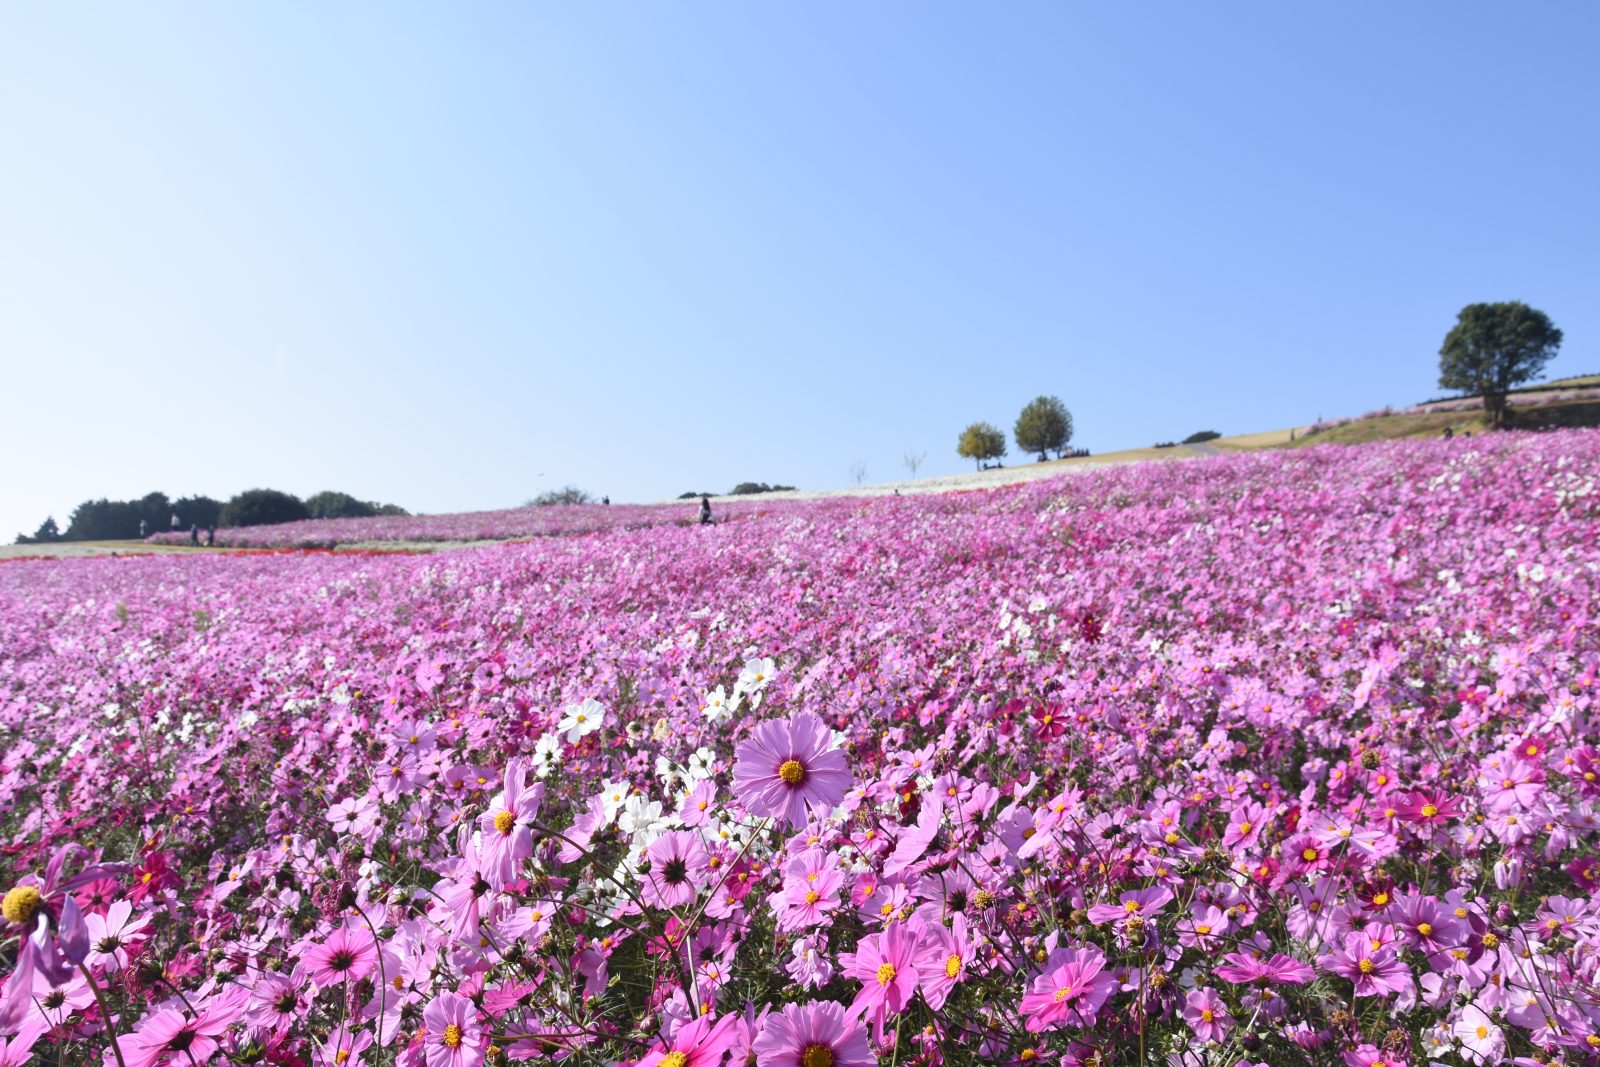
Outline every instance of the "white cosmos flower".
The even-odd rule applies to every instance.
[[[556,733],[544,733],[534,747],[533,761],[538,777],[545,778],[554,767],[560,763],[563,750],[562,739]]]
[[[583,737],[599,729],[604,723],[607,713],[605,708],[595,698],[589,698],[580,704],[570,705],[565,709],[565,714],[558,724],[557,730],[564,734],[568,743],[575,743]]]
[[[742,696],[737,688],[731,698],[725,692],[724,687],[719,686],[704,696],[703,713],[710,722],[717,724],[727,721],[737,710]]]

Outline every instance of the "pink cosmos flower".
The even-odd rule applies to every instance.
[[[1187,995],[1183,1015],[1198,1039],[1203,1042],[1222,1042],[1231,1028],[1231,1022],[1226,1005],[1214,989],[1206,987],[1191,992]]]
[[[690,831],[671,831],[661,834],[645,851],[651,865],[642,887],[644,899],[648,902],[669,909],[689,905],[695,900],[708,870],[708,854],[700,834]]]
[[[141,933],[151,920],[146,915],[131,921],[132,905],[126,901],[113,902],[104,915],[89,914],[86,918],[90,949],[88,963],[113,973],[128,966],[131,955],[139,950],[143,942]]]
[[[1412,986],[1412,975],[1389,944],[1374,948],[1374,940],[1363,932],[1351,932],[1346,935],[1342,946],[1321,957],[1319,962],[1325,969],[1352,980],[1356,996],[1384,996],[1409,990]]]
[[[916,962],[923,998],[934,1012],[940,1010],[957,984],[964,978],[973,954],[972,946],[968,937],[965,917],[958,912],[952,919],[952,927],[948,930],[941,926],[929,926],[916,953]]]
[[[9,1040],[0,1037],[0,1067],[23,1067],[29,1062],[32,1048],[37,1041],[48,1029],[48,1025],[41,1019],[34,1017],[23,1022],[18,1030]]]
[[[840,906],[844,877],[840,869],[836,853],[813,849],[796,856],[787,866],[783,894],[772,898],[779,928],[788,931],[810,928],[825,922],[829,914]]]
[[[1091,945],[1085,948],[1057,949],[1047,959],[1043,973],[1034,978],[1030,991],[1022,998],[1019,1008],[1025,1019],[1026,1030],[1035,1033],[1065,1025],[1088,1027],[1094,1024],[1099,1010],[1117,986],[1117,978],[1103,970],[1107,959],[1098,947]]]
[[[312,981],[320,986],[327,987],[343,982],[359,980],[373,971],[377,960],[377,951],[370,935],[366,930],[356,931],[348,927],[339,927],[334,930],[323,943],[309,946],[304,950],[301,959]]]
[[[471,1001],[455,992],[444,992],[433,999],[424,1010],[423,1019],[425,1029],[424,1056],[427,1067],[476,1067],[484,1061],[483,1036]]]
[[[321,1062],[342,1067],[359,1067],[362,1063],[362,1053],[374,1043],[373,1034],[367,1030],[351,1031],[346,1024],[341,1023],[332,1032],[322,1046],[321,1055]]]
[[[738,1015],[729,1014],[713,1022],[709,1016],[698,1017],[680,1027],[662,1046],[653,1050],[638,1061],[635,1067],[717,1067],[724,1055],[738,1040],[741,1034],[742,1022]]]
[[[543,783],[526,786],[526,760],[513,758],[505,768],[503,789],[490,802],[487,809],[478,819],[484,877],[494,888],[499,889],[516,878],[518,866],[533,854],[532,825],[536,820],[545,792]]]
[[[839,1004],[823,1001],[803,1005],[787,1004],[780,1013],[769,1014],[759,1034],[752,1045],[758,1067],[817,1067],[820,1063],[833,1067],[875,1067],[877,1060],[868,1042],[865,1028]]]
[[[122,1035],[117,1041],[125,1067],[152,1067],[157,1064],[205,1063],[218,1048],[220,1038],[239,1016],[249,995],[248,990],[235,986],[209,999],[195,1003],[196,1015],[170,1008],[161,1009],[140,1022],[134,1033]]]
[[[807,807],[825,814],[845,798],[853,782],[843,753],[832,748],[829,728],[817,716],[804,711],[788,721],[766,721],[756,727],[752,736],[739,744],[733,769],[735,796],[752,815],[777,817],[793,827],[805,824]]]
[[[1174,897],[1172,891],[1163,885],[1136,891],[1122,893],[1117,904],[1097,905],[1088,909],[1087,915],[1090,922],[1099,925],[1111,922],[1122,922],[1135,917],[1145,919],[1159,912],[1162,907]]]
[[[1475,1004],[1467,1005],[1451,1029],[1451,1033],[1462,1044],[1461,1055],[1472,1062],[1481,1063],[1495,1062],[1501,1059],[1505,1049],[1505,1034],[1498,1028],[1488,1014]]]
[[[1343,1058],[1347,1067],[1410,1067],[1404,1058],[1385,1052],[1370,1044],[1362,1044],[1353,1051],[1344,1054]]]
[[[870,1011],[876,1037],[881,1043],[885,1018],[904,1010],[917,989],[918,979],[915,956],[922,931],[921,923],[893,923],[883,933],[862,938],[855,954],[843,954],[840,959],[846,975],[864,983],[849,1009],[852,1017]]]
[[[1246,953],[1229,953],[1223,957],[1227,962],[1214,970],[1218,978],[1237,984],[1260,982],[1264,983],[1301,985],[1310,981],[1315,973],[1311,967],[1284,954],[1276,953],[1269,958],[1259,959]]]

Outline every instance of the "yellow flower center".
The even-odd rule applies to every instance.
[[[1425,803],[1420,810],[1421,814],[1428,819],[1437,816],[1439,810],[1436,805],[1429,803]]]
[[[896,969],[892,964],[885,962],[878,967],[876,974],[876,978],[880,985],[888,985],[896,976]]]
[[[1210,1009],[1203,1009],[1201,1013],[1201,1017],[1204,1022],[1209,1023],[1213,1022],[1215,1018],[1215,1013]]]
[[[798,786],[804,779],[806,774],[805,769],[799,761],[790,759],[783,762],[778,769],[778,775],[783,782],[791,786]]]
[[[1174,845],[1178,843],[1180,839],[1178,835],[1174,832],[1169,831],[1165,836],[1165,842],[1169,845]]]
[[[1433,930],[1432,925],[1426,921],[1418,924],[1417,929],[1417,933],[1423,937],[1431,937]]]
[[[1318,852],[1313,848],[1308,847],[1303,851],[1302,856],[1303,860],[1307,862],[1313,862],[1317,860],[1318,856]]]
[[[1238,828],[1241,835],[1249,834],[1253,828],[1253,824],[1249,821],[1245,821],[1240,823]]]
[[[801,1067],[832,1067],[834,1060],[833,1052],[829,1047],[821,1045],[811,1045],[804,1050],[800,1058]]]
[[[808,904],[814,904],[821,899],[821,895],[816,890],[809,890],[805,895],[805,902]]]
[[[1482,938],[1483,946],[1487,949],[1495,949],[1498,945],[1498,936],[1490,932],[1485,932]]]
[[[1070,986],[1064,986],[1056,991],[1054,995],[1054,1000],[1058,1002],[1066,999],[1073,994],[1073,988]]]
[[[1476,1035],[1481,1040],[1487,1038],[1488,1034],[1488,1027],[1481,1025],[1476,1028]]]
[[[452,1049],[459,1047],[462,1041],[462,1036],[460,1027],[456,1023],[451,1023],[445,1027],[442,1039],[443,1043],[448,1047]]]
[[[0,912],[6,921],[20,924],[28,922],[36,913],[42,902],[42,895],[37,887],[29,885],[15,887],[7,892],[0,904]]]
[[[350,1058],[350,1049],[340,1048],[336,1054],[334,1063],[342,1065]]]
[[[1199,935],[1203,936],[1211,934],[1212,928],[1210,924],[1200,923],[1195,925],[1195,932]]]
[[[661,1067],[684,1067],[688,1062],[688,1055],[681,1051],[673,1051],[669,1053],[659,1062]]]
[[[515,818],[514,814],[507,810],[501,810],[494,818],[494,826],[497,832],[505,836],[510,833],[515,823]]]
[[[945,965],[945,973],[948,978],[954,979],[958,977],[960,973],[962,964],[960,956],[956,954],[951,954],[948,958]]]
[[[1370,959],[1361,959],[1358,964],[1359,971],[1363,974],[1371,974],[1374,970],[1374,965]]]
[[[1372,904],[1376,907],[1382,907],[1387,905],[1390,900],[1389,894],[1385,892],[1380,892],[1375,894],[1372,900]]]
[[[1593,1034],[1587,1036],[1585,1040],[1587,1044],[1594,1048],[1600,1048],[1600,1036]]]
[[[1125,912],[1131,914],[1140,910],[1142,905],[1138,900],[1128,900],[1124,902]]]

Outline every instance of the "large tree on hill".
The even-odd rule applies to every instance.
[[[1518,301],[1498,303],[1481,303],[1464,306],[1440,351],[1440,386],[1481,395],[1493,429],[1501,429],[1507,420],[1507,394],[1515,386],[1536,378],[1559,348],[1563,336],[1545,313]]]
[[[1004,433],[987,422],[975,422],[964,429],[958,440],[958,456],[975,459],[975,464],[980,465],[987,460],[1002,457],[1008,452]]]
[[[219,526],[230,527],[266,525],[310,519],[310,511],[299,498],[284,492],[268,489],[252,489],[236,495],[223,506],[219,519]]]
[[[1039,396],[1027,404],[1017,418],[1014,428],[1014,438],[1020,451],[1038,454],[1041,461],[1046,460],[1048,451],[1063,452],[1072,435],[1073,427],[1071,414],[1059,398],[1052,396]]]
[[[305,503],[312,517],[317,519],[340,518],[371,517],[378,513],[377,508],[369,503],[361,501],[346,493],[328,490],[323,491],[306,498]]]

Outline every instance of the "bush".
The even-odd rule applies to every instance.
[[[269,489],[252,489],[236,495],[223,506],[218,521],[219,525],[226,527],[240,527],[266,525],[309,519],[311,515],[305,503],[291,494]]]
[[[1158,442],[1151,447],[1158,449],[1176,448],[1177,446],[1176,442],[1170,441]]]
[[[1218,438],[1222,436],[1219,432],[1212,430],[1204,430],[1191,434],[1182,441],[1183,444],[1194,444],[1207,442]]]
[[[771,492],[792,491],[797,487],[778,484],[769,485],[765,483],[755,482],[742,482],[733,488],[728,495],[751,495]]]
[[[378,509],[372,504],[358,500],[347,493],[335,491],[322,491],[306,499],[305,504],[312,517],[318,519],[371,517],[378,514]]]
[[[558,489],[550,490],[540,494],[529,502],[531,506],[576,505],[592,503],[593,499],[589,493],[573,485],[568,485]]]

